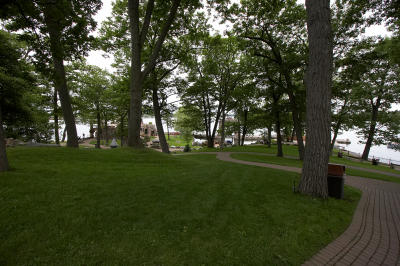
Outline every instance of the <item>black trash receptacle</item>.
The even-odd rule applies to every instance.
[[[327,179],[328,183],[328,193],[330,197],[334,197],[339,199],[343,199],[344,189],[345,169],[345,165],[332,164],[328,164],[328,175]]]

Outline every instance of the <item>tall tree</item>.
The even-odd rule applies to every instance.
[[[291,112],[297,138],[299,156],[302,160],[304,156],[303,132],[304,96],[303,76],[306,60],[307,45],[306,40],[305,11],[302,5],[297,4],[295,0],[285,1],[260,1],[252,0],[243,2],[236,10],[234,5],[229,14],[234,25],[235,30],[239,36],[247,40],[247,45],[246,50],[254,56],[261,57],[265,59],[270,64],[276,66],[276,71],[282,74],[281,90],[289,97],[291,107]]]
[[[102,125],[101,120],[104,119],[104,129],[107,131],[107,123],[110,119],[109,114],[112,110],[110,104],[112,97],[111,98],[110,74],[106,71],[96,66],[86,64],[86,62],[81,62],[77,61],[68,67],[69,73],[69,85],[78,96],[76,100],[79,111],[79,115],[83,121],[91,121],[96,120],[97,124],[97,143],[96,148],[100,148],[100,142],[102,133],[108,134],[106,132],[102,132]]]
[[[160,34],[157,39],[156,44],[149,57],[147,63],[143,69],[143,64],[142,55],[144,44],[146,40],[155,4],[155,0],[151,0],[147,1],[146,13],[145,13],[142,25],[140,25],[139,0],[128,0],[128,9],[130,25],[131,41],[131,59],[130,88],[131,94],[129,123],[128,140],[128,145],[137,148],[141,148],[143,144],[140,138],[140,131],[142,112],[143,82],[144,79],[156,65],[156,61],[158,57],[164,41],[175,18],[181,0],[173,0],[168,14],[161,28]]]
[[[119,135],[121,143],[121,148],[125,143],[127,132],[126,127],[127,118],[129,111],[129,81],[128,77],[123,75],[121,76],[117,75],[111,75],[111,97],[110,101],[115,114],[119,122],[118,126],[118,130],[117,134]]]
[[[372,39],[366,39],[353,49],[353,53],[351,61],[357,63],[353,64],[352,71],[355,81],[353,96],[353,107],[356,112],[352,117],[353,122],[358,131],[357,133],[365,139],[365,147],[362,156],[363,160],[368,160],[369,151],[372,145],[386,144],[394,138],[399,133],[397,127],[399,122],[395,120],[398,116],[397,112],[392,110],[392,104],[400,103],[400,86],[398,78],[400,73],[400,66],[392,61],[384,41],[376,41]]]
[[[302,193],[324,198],[328,197],[327,179],[329,155],[331,116],[331,108],[330,104],[331,98],[332,69],[333,55],[330,5],[330,0],[322,0],[318,1],[306,0],[307,22],[309,49],[309,63],[306,78],[306,110],[307,142],[301,180],[299,184],[299,191]]]
[[[145,83],[152,84],[145,79],[151,79],[150,74],[156,71],[160,71],[154,68],[168,69],[172,69],[180,58],[176,53],[180,50],[180,38],[188,33],[188,27],[196,28],[189,25],[195,16],[194,12],[197,7],[201,6],[200,1],[171,1],[152,0],[144,2],[136,1],[117,0],[113,6],[113,11],[112,16],[104,23],[101,31],[102,35],[103,46],[105,49],[114,53],[115,63],[119,71],[130,73],[130,93],[131,97],[129,117],[128,146],[139,147],[142,145],[139,134],[142,111],[142,104],[146,90]],[[127,44],[130,44],[131,50],[126,50]],[[151,93],[152,94],[153,89],[159,89],[152,86]],[[163,128],[156,129],[163,131]],[[131,35],[127,35],[128,31]]]
[[[353,48],[359,42],[359,38],[368,24],[365,16],[363,16],[363,0],[359,1],[341,0],[336,0],[332,6],[332,20],[333,42],[333,54],[334,66],[332,92],[332,130],[333,134],[330,148],[332,153],[335,143],[340,130],[351,128],[351,114],[353,110],[352,94],[354,93],[355,81],[354,76],[351,70],[351,66],[358,62],[349,60],[349,54]]]
[[[224,116],[229,110],[228,103],[235,89],[245,78],[244,71],[240,71],[240,57],[237,40],[232,37],[222,39],[219,35],[214,37],[204,37],[198,49],[194,50],[192,57],[187,63],[189,74],[188,78],[189,84],[188,88],[181,93],[184,106],[193,106],[193,109],[199,109],[203,115],[203,121],[204,129],[209,147],[214,147],[214,142],[220,121],[224,124]]]
[[[36,1],[20,0],[18,1],[11,1],[2,5],[1,17],[12,20],[6,27],[13,30],[23,30],[23,38],[29,42],[35,50],[35,57],[40,69],[48,69],[50,64],[53,75],[54,84],[60,97],[62,111],[68,135],[67,146],[72,147],[78,147],[78,141],[74,115],[72,110],[70,97],[65,74],[64,61],[72,58],[77,55],[84,55],[88,49],[90,41],[92,38],[88,33],[97,26],[92,16],[101,8],[101,0],[68,0],[56,1],[48,0]]]
[[[186,144],[189,144],[193,137],[193,133],[194,131],[198,131],[202,129],[202,116],[201,112],[197,109],[192,108],[192,106],[185,107],[187,108],[182,107],[177,110],[174,115],[175,119],[174,125],[175,129],[179,131],[183,139],[185,140]]]

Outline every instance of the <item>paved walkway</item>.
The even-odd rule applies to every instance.
[[[352,176],[346,176],[345,183],[362,191],[362,196],[354,214],[352,222],[345,232],[334,241],[321,250],[303,265],[400,265],[400,184],[389,182],[371,179]],[[295,172],[300,173],[301,168],[283,166],[272,164],[244,161],[231,158],[231,152],[212,152],[206,154],[216,154],[218,159],[230,162]]]

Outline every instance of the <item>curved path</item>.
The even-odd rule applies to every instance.
[[[362,191],[362,196],[354,214],[352,222],[345,232],[307,261],[303,265],[400,265],[400,184],[371,179],[352,176],[346,176],[345,183]],[[300,173],[302,168],[284,166],[264,163],[244,161],[231,158],[231,152],[196,153],[198,154],[216,154],[218,159],[229,162],[271,168]]]

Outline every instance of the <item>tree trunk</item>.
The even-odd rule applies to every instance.
[[[220,102],[218,106],[217,113],[216,112],[216,117],[213,129],[211,135],[210,139],[212,140],[212,146],[208,146],[213,148],[214,146],[215,137],[217,130],[217,129],[219,122],[220,117],[222,112],[223,104]],[[209,120],[210,121],[211,121],[210,117]],[[210,110],[209,115],[211,112]]]
[[[377,120],[378,116],[378,110],[379,106],[377,105],[373,105],[372,107],[371,122],[370,127],[368,132],[368,136],[364,150],[362,155],[362,159],[364,160],[368,160],[369,153],[371,148],[375,133]]]
[[[335,126],[334,128],[333,137],[330,144],[330,153],[331,155],[333,150],[338,134],[339,130],[341,126],[341,121],[339,120]]]
[[[108,120],[106,119],[104,120],[105,124],[104,123],[105,127],[105,145],[108,146],[109,142],[108,126]]]
[[[247,132],[247,123],[248,115],[248,111],[246,108],[244,111],[244,119],[243,128],[242,137],[241,146],[245,145],[244,144],[245,139]]]
[[[124,138],[123,140],[124,125],[124,115],[121,115],[120,125],[121,131],[121,135],[120,140],[121,144],[120,144],[122,148],[123,146],[123,142]]]
[[[141,57],[143,45],[146,39],[147,34],[154,5],[154,1],[149,1],[149,5],[147,6],[146,13],[141,31],[140,28],[139,1],[128,0],[128,12],[130,24],[131,44],[131,62],[130,85],[130,92],[131,96],[130,103],[130,113],[128,125],[128,146],[135,148],[143,148],[143,144],[140,137],[140,133],[142,110],[143,82],[144,78],[153,70],[165,39],[177,12],[181,0],[173,0],[168,16],[166,18],[151,54],[148,59],[148,63],[142,73],[142,59]]]
[[[295,134],[296,134],[295,131],[294,127],[293,127],[290,141],[291,142],[293,143]]]
[[[282,141],[281,130],[280,112],[280,108],[278,104],[279,100],[281,96],[274,93],[273,96],[273,110],[275,118],[275,129],[277,136],[277,156],[279,157],[283,157]]]
[[[288,69],[284,69],[283,72],[287,85],[287,92],[292,112],[292,117],[294,128],[296,134],[298,147],[299,156],[300,160],[303,160],[304,158],[305,149],[303,139],[301,120],[301,113],[297,105],[295,93],[295,88],[292,82],[290,74],[287,70]]]
[[[101,125],[101,116],[98,104],[96,107],[97,113],[97,129],[96,140],[97,140],[96,144],[96,148],[100,149],[101,148],[100,144],[101,146],[101,136],[102,132]]]
[[[94,138],[94,134],[93,123],[94,122],[90,121],[90,129],[89,134],[90,132],[90,137],[91,139]]]
[[[241,129],[240,120],[238,120],[238,137],[237,142],[238,146],[241,146]]]
[[[169,148],[165,135],[162,123],[161,113],[158,96],[157,89],[154,85],[152,89],[153,93],[152,97],[153,101],[153,106],[158,136],[160,143],[161,148],[163,153],[169,153]]]
[[[6,149],[5,136],[3,128],[2,114],[1,111],[1,104],[0,106],[0,172],[8,171],[9,169],[9,165],[7,157]]]
[[[281,112],[277,111],[275,113],[275,128],[277,136],[277,156],[279,157],[283,157],[282,140],[281,132],[280,119],[280,113]]]
[[[298,147],[299,156],[300,160],[303,160],[305,151],[303,139],[302,129],[300,116],[297,105],[294,98],[295,97],[293,93],[289,91],[288,96],[289,94],[289,100],[291,104],[292,114],[292,118],[296,135]]]
[[[54,128],[55,140],[56,144],[60,145],[59,132],[59,127],[58,110],[58,102],[57,91],[58,90],[54,89],[53,100],[53,108],[54,124]]]
[[[130,89],[130,115],[128,123],[128,146],[135,148],[143,148],[143,144],[140,137],[140,133],[142,110],[143,81],[141,69],[142,66],[141,57],[142,48],[140,43],[139,18],[138,3],[132,0],[128,0],[128,6],[130,23],[131,43],[131,58]]]
[[[224,105],[222,113],[221,130],[221,137],[220,148],[223,149],[225,145],[225,122],[226,116],[225,107]]]
[[[64,127],[62,139],[62,142],[64,142],[66,137],[67,131],[66,127]]]
[[[267,129],[268,131],[268,148],[271,148],[272,142],[272,129],[270,125],[269,125]]]
[[[210,135],[207,139],[207,147],[210,148],[214,148],[214,138],[211,136]]]
[[[325,198],[328,196],[327,180],[329,156],[331,116],[331,94],[332,72],[332,36],[331,25],[330,0],[306,0],[307,22],[309,49],[309,63],[306,76],[306,89],[307,139],[302,176],[299,185],[299,191],[304,194]]]
[[[56,17],[52,17],[58,12],[54,12],[53,4],[48,4],[44,11],[45,20],[47,28],[49,33],[50,41],[50,49],[53,61],[54,73],[54,81],[55,87],[58,92],[60,98],[63,115],[66,126],[68,138],[67,141],[67,146],[79,148],[76,126],[72,108],[71,103],[69,92],[67,85],[65,72],[63,60],[64,58],[64,51],[60,41],[61,39],[61,31]]]
[[[135,148],[143,148],[143,144],[140,137],[140,131],[142,111],[142,86],[141,81],[131,85],[131,92],[130,111],[131,115],[128,124],[128,146]],[[136,74],[132,73],[132,77]]]
[[[169,119],[170,118],[166,119],[167,128],[167,132],[168,140],[170,140],[170,136],[169,125],[170,127],[169,123]]]

